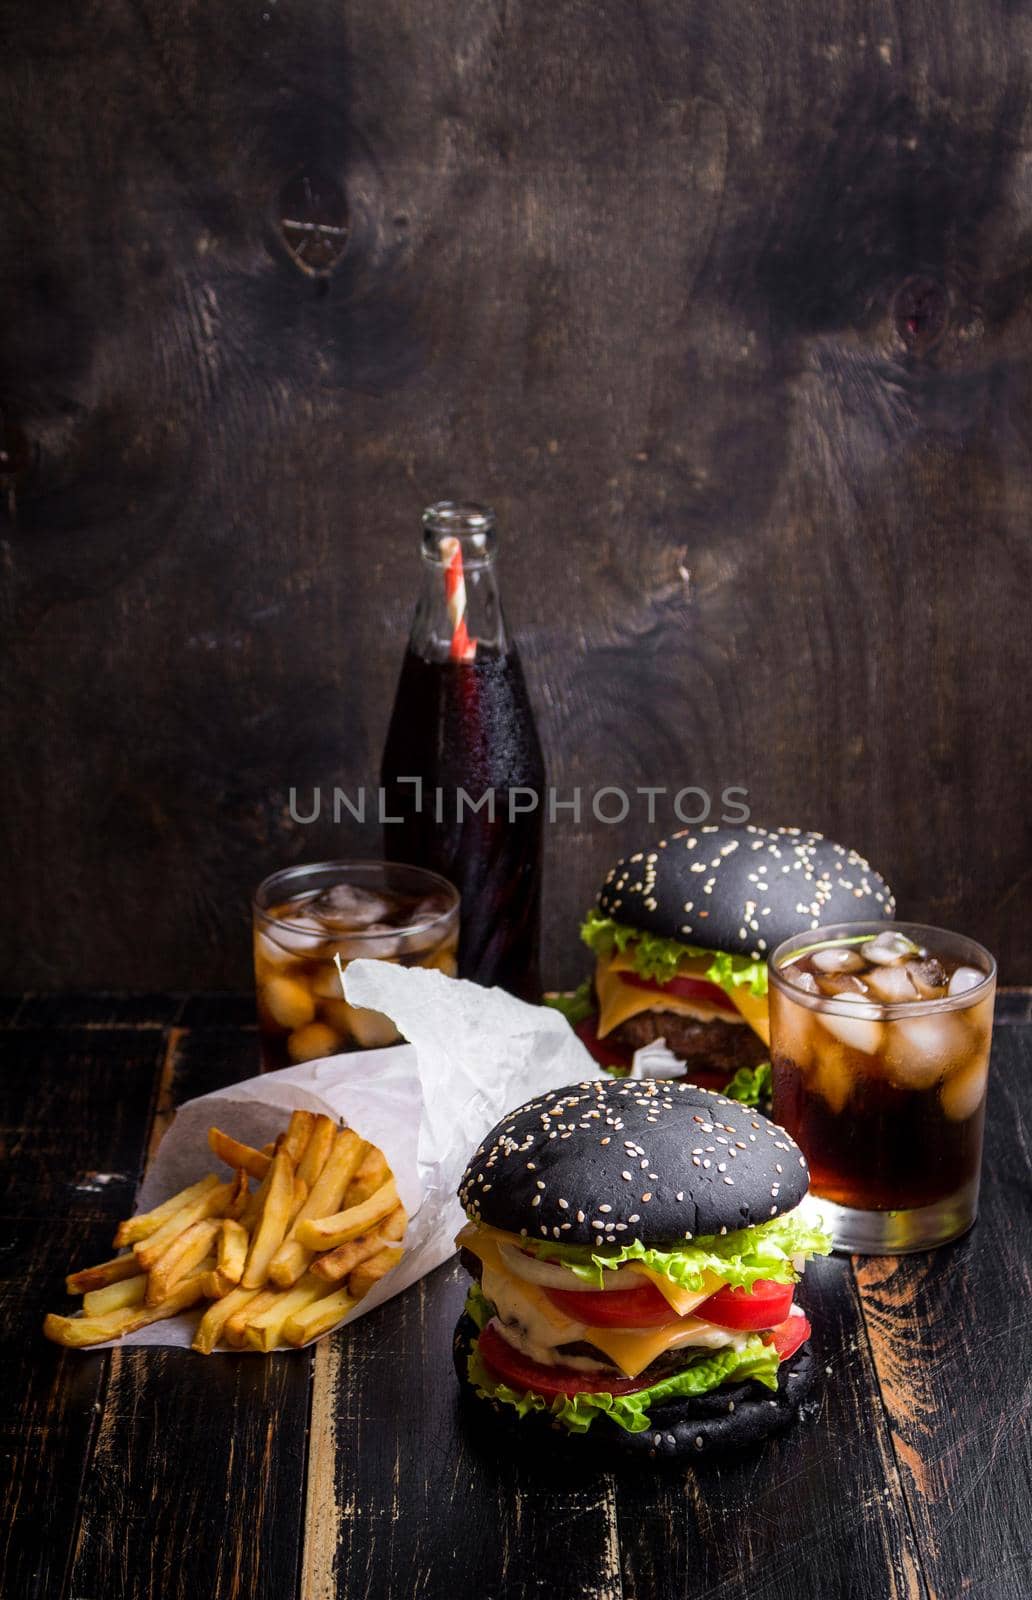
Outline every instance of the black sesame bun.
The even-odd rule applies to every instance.
[[[895,899],[885,880],[859,854],[816,833],[794,828],[767,829],[749,824],[742,828],[714,825],[681,830],[620,860],[608,873],[597,900],[600,912],[625,925],[713,950],[760,959],[788,937],[829,923],[892,917]]]
[[[792,1138],[769,1119],[735,1101],[682,1080],[605,1080],[550,1091],[504,1117],[480,1145],[462,1177],[458,1197],[474,1229],[462,1237],[463,1261],[473,1275],[479,1274],[478,1230],[595,1249],[618,1248],[635,1242],[667,1252],[703,1237],[730,1235],[794,1210],[808,1193],[807,1161]],[[545,1436],[583,1461],[595,1449],[619,1455],[676,1461],[753,1444],[792,1421],[814,1378],[815,1361],[807,1343],[780,1364],[774,1391],[754,1379],[729,1381],[702,1395],[658,1400],[651,1408],[647,1432],[630,1433],[601,1410],[583,1436],[569,1434],[549,1409],[521,1417],[509,1406],[477,1389],[469,1376],[470,1357],[479,1336],[475,1322],[465,1313],[455,1330],[455,1368],[473,1416],[526,1441]],[[571,1353],[599,1354],[589,1314],[585,1345],[569,1345]],[[519,1326],[522,1313],[517,1300],[504,1314]],[[677,1361],[679,1349],[659,1359]],[[514,1324],[502,1321],[500,1337]]]
[[[468,1166],[459,1187],[459,1198],[470,1219],[512,1233],[559,1239],[563,1244],[618,1245],[637,1238],[646,1246],[736,1231],[795,1208],[809,1189],[806,1159],[788,1133],[755,1111],[684,1080],[596,1080],[549,1092],[506,1116],[487,1137]]]

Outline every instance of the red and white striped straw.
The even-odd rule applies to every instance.
[[[476,656],[477,640],[470,637],[465,618],[467,603],[461,545],[459,539],[453,536],[447,536],[440,541],[440,550],[445,562],[445,592],[447,611],[452,632],[449,652],[452,660],[471,661]]]

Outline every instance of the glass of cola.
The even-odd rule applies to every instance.
[[[950,932],[914,924],[882,922],[833,925],[794,937],[777,947],[770,960],[770,1012],[774,1119],[792,1133],[810,1162],[812,1192],[818,1199],[838,1248],[859,1253],[901,1253],[935,1246],[962,1235],[974,1222],[977,1210],[997,963],[981,945]]]
[[[373,861],[337,861],[291,867],[275,873],[261,882],[253,901],[255,976],[263,1071],[273,1070],[347,1050],[380,1047],[397,1042],[399,1036],[390,1020],[378,1012],[351,1006],[344,997],[338,967],[360,957],[435,968],[451,976],[456,976],[460,897],[453,885],[434,872],[402,864]]]

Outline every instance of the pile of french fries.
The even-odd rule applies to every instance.
[[[69,1294],[84,1296],[81,1315],[47,1315],[43,1333],[62,1346],[83,1347],[109,1341],[207,1301],[192,1347],[207,1355],[219,1344],[268,1352],[281,1344],[302,1345],[330,1331],[399,1260],[407,1218],[383,1153],[327,1117],[295,1110],[285,1131],[262,1151],[243,1144],[213,1126],[208,1133],[210,1148],[234,1175],[225,1182],[213,1173],[151,1210],[120,1223],[113,1243],[124,1251],[107,1262],[72,1273],[65,1281]]]

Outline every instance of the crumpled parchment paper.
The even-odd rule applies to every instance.
[[[142,1182],[136,1209],[146,1211],[191,1182],[220,1167],[206,1143],[210,1124],[257,1147],[275,1138],[296,1108],[339,1118],[384,1151],[410,1219],[401,1262],[362,1299],[346,1319],[351,1322],[403,1290],[448,1258],[463,1217],[455,1192],[468,1160],[489,1129],[509,1110],[549,1089],[603,1075],[561,1014],[432,970],[361,959],[347,966],[344,981],[348,1001],[386,1013],[409,1042],[378,1050],[336,1056],[253,1078],[185,1103],[179,1110]],[[159,1322],[123,1338],[121,1344],[187,1346],[191,1342],[200,1311]]]

